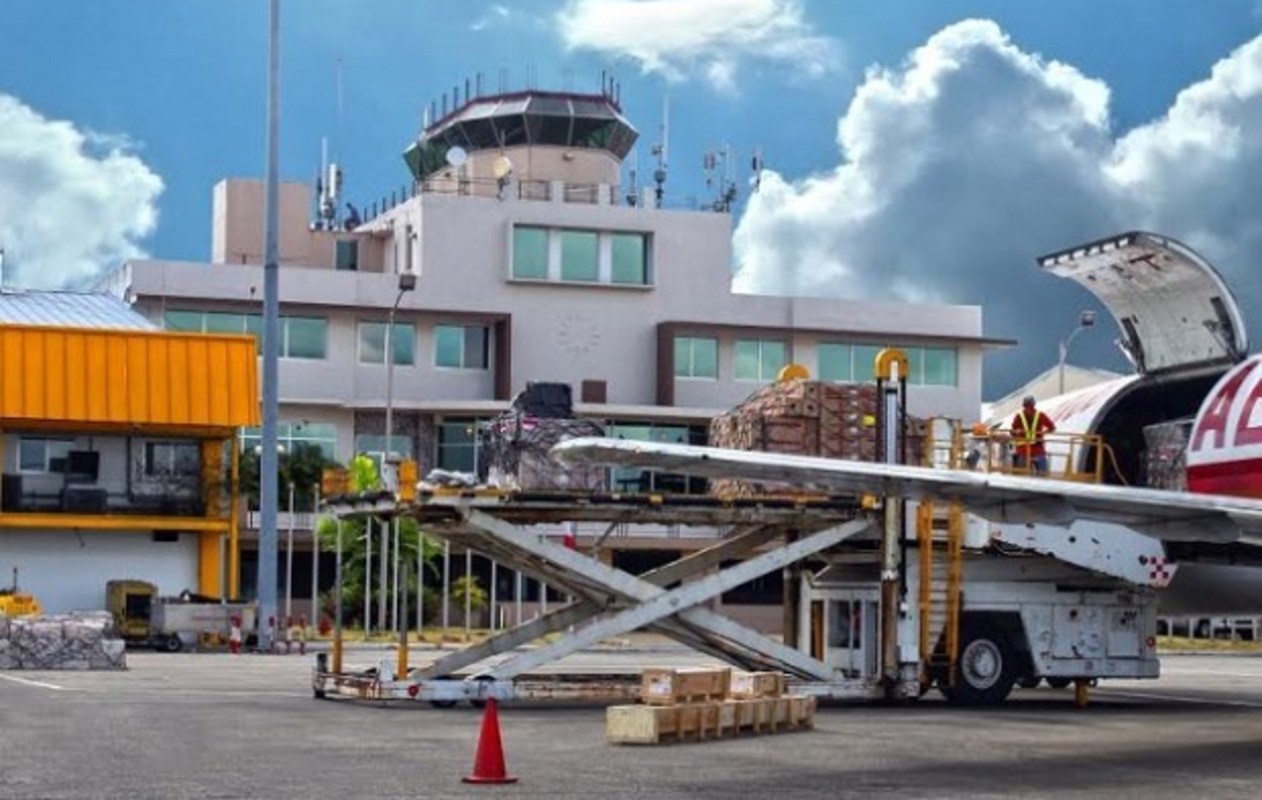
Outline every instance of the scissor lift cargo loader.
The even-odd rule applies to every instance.
[[[820,660],[703,607],[725,591],[820,553],[869,530],[873,523],[853,501],[767,498],[740,500],[680,496],[531,494],[452,490],[427,493],[411,504],[367,500],[339,503],[333,507],[342,516],[386,513],[411,515],[428,534],[482,554],[570,594],[576,601],[403,675],[394,675],[387,661],[364,673],[335,672],[319,661],[312,685],[317,697],[343,696],[375,700],[428,700],[438,705],[498,698],[587,696],[614,688],[609,681],[543,681],[536,677],[540,668],[597,643],[644,627],[662,633],[700,652],[747,669],[781,671],[830,694],[871,693],[866,686],[833,681],[835,671]],[[720,527],[729,532],[712,545],[638,577],[551,540],[538,528],[562,522],[602,522],[612,530],[625,523]],[[559,634],[555,640],[531,650],[513,651],[548,634]],[[483,661],[512,652],[499,662],[476,669]],[[743,558],[740,564],[720,569],[722,563]]]

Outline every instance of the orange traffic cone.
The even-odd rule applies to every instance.
[[[463,779],[465,783],[488,784],[503,784],[517,782],[517,777],[507,775],[499,728],[497,702],[494,698],[488,698],[484,715],[472,774]]]

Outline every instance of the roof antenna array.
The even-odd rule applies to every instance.
[[[342,171],[335,161],[330,161],[328,137],[322,137],[320,170],[315,182],[317,205],[313,227],[317,230],[337,230],[339,225],[338,215],[339,199],[342,187]],[[334,147],[341,136],[343,116],[342,62],[340,57],[335,60],[335,83],[336,121]]]
[[[653,173],[653,179],[656,186],[655,191],[656,207],[661,208],[663,203],[664,189],[668,171],[668,144],[669,122],[669,97],[664,95],[661,128],[661,140],[652,146],[652,153],[657,159],[657,165]]]
[[[717,182],[717,197],[712,206],[714,211],[722,213],[729,212],[737,197],[738,193],[735,176],[734,154],[730,145],[725,144],[720,149],[708,151],[703,155],[703,166],[706,177],[705,181],[707,188],[715,188]]]
[[[762,173],[764,166],[761,150],[761,148],[756,148],[751,159],[751,167],[752,173],[750,179],[751,194],[759,191],[761,185]]]

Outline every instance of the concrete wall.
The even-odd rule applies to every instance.
[[[174,595],[186,589],[197,590],[197,536],[192,534],[180,534],[176,542],[155,542],[148,531],[126,532],[84,532],[49,530],[22,530],[0,529],[0,573],[6,586],[14,568],[19,568],[20,588],[35,595],[49,613],[105,608],[105,584],[110,579],[130,578],[148,580],[158,585],[160,593]]]

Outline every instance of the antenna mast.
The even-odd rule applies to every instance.
[[[661,129],[661,140],[653,146],[652,152],[657,158],[657,166],[654,171],[653,178],[656,185],[655,191],[656,207],[661,208],[663,203],[664,185],[667,177],[668,163],[669,104],[669,97],[664,95]]]

